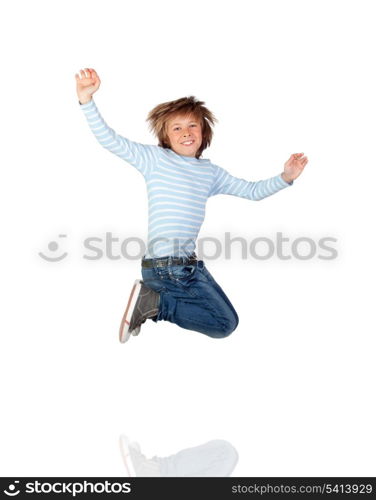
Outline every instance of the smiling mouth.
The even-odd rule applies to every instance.
[[[186,141],[180,144],[187,146],[189,146],[193,144],[194,143],[193,139],[192,141]]]

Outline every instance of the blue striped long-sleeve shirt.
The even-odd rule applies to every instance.
[[[211,163],[209,159],[200,159],[177,154],[173,150],[155,145],[146,145],[132,141],[118,134],[107,125],[99,112],[93,98],[88,103],[80,105],[92,132],[101,145],[133,166],[142,174],[146,182],[148,197],[148,236],[146,258],[168,256],[190,256],[195,250],[197,236],[204,220],[206,203],[209,197],[220,194],[232,195],[252,200],[261,200],[293,184],[285,182],[280,174],[268,179],[254,182],[235,177],[219,166]]]

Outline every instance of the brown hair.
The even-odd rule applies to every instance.
[[[167,133],[167,121],[174,116],[179,114],[185,116],[191,114],[201,122],[202,132],[202,143],[195,156],[198,160],[204,150],[208,147],[212,141],[213,133],[212,127],[217,120],[213,113],[204,106],[205,102],[197,100],[195,96],[189,96],[160,104],[154,107],[149,113],[146,120],[149,124],[150,129],[158,139],[159,143],[158,146],[171,149]]]

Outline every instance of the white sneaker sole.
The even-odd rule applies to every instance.
[[[141,289],[141,279],[136,279],[131,292],[125,312],[122,319],[119,331],[119,339],[121,343],[127,342],[132,332],[129,329],[130,323],[135,306]]]

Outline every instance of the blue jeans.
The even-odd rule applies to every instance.
[[[214,338],[222,338],[231,334],[236,328],[239,321],[238,316],[230,301],[207,269],[203,261],[199,259],[195,264],[172,265],[169,257],[146,259],[153,262],[153,266],[149,268],[142,267],[142,276],[144,284],[160,294],[159,314],[151,319],[155,322],[163,320],[174,323],[182,328],[199,332]],[[162,267],[157,264],[168,259],[168,265]]]

